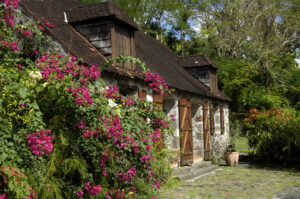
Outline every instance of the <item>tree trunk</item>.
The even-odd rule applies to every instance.
[[[180,38],[181,44],[181,50],[182,58],[185,54],[184,50],[183,37],[183,29],[181,26],[181,28],[180,32],[181,30],[180,34],[181,40]]]

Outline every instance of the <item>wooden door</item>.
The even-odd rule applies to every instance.
[[[204,160],[210,160],[210,139],[209,118],[208,110],[209,108],[208,102],[205,102],[203,106],[203,120],[204,136]]]
[[[153,97],[154,109],[158,109],[162,111],[163,111],[163,95],[158,94],[160,93],[154,92],[153,93]],[[155,142],[154,145],[157,152],[161,151],[162,150],[164,146],[163,140],[164,138],[162,133],[161,136],[161,140]]]
[[[210,117],[209,115],[210,121],[210,131],[211,135],[214,135],[215,131],[215,127],[214,116],[214,104],[212,103],[210,103],[209,108],[210,106],[209,111],[209,113]]]
[[[192,126],[192,120],[191,105],[191,101],[184,97],[179,100],[179,104],[180,124],[180,131],[181,135],[180,138],[181,158],[181,166],[187,165],[193,163],[193,145]]]
[[[220,108],[220,122],[221,130],[221,134],[224,134],[225,129],[224,120],[224,105],[221,105]]]

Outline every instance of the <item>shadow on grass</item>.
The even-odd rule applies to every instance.
[[[244,166],[252,168],[265,169],[283,171],[289,171],[298,173],[299,172],[300,174],[300,162],[298,161],[276,160],[278,159],[268,160],[265,158],[255,156],[246,154],[240,154],[239,164],[240,166]]]

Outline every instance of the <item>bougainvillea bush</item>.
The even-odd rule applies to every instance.
[[[50,29],[56,26],[47,20],[41,22],[22,24],[15,23],[16,11],[18,4],[18,0],[2,0],[0,14],[0,185],[0,199],[15,198],[19,199],[48,198],[155,198],[157,191],[170,174],[168,164],[169,154],[167,150],[157,152],[154,147],[164,134],[173,132],[169,121],[165,114],[151,103],[127,96],[120,95],[118,89],[115,85],[106,85],[101,78],[101,72],[103,68],[96,65],[90,66],[82,65],[76,58],[69,55],[47,54],[43,53],[43,46],[45,26]],[[164,81],[159,77],[151,75],[156,78],[144,80],[160,92],[166,92],[168,88]]]

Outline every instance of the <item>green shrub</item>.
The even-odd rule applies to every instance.
[[[255,109],[251,109],[248,116],[244,122],[244,129],[247,133],[249,145],[255,154],[261,156],[270,158],[283,159],[292,159],[297,158],[300,151],[300,119],[299,112],[289,109],[274,109],[266,111],[261,112]]]

